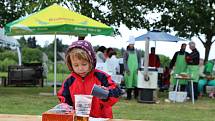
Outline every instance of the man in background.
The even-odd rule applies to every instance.
[[[134,98],[137,98],[138,96],[137,79],[138,69],[140,69],[141,61],[141,57],[137,50],[136,51],[134,47],[135,41],[133,36],[130,36],[129,39],[129,45],[127,46],[127,50],[125,52],[123,56],[124,67],[125,71],[125,83],[127,95],[127,99],[130,100],[132,97],[132,90],[134,90]]]
[[[159,56],[155,54],[155,47],[151,47],[151,53],[149,55],[149,67],[154,67],[159,68],[160,66],[160,61]]]
[[[188,54],[189,53],[185,51],[186,49],[186,45],[184,42],[181,46],[181,47],[180,51],[175,52],[175,53],[171,61],[169,67],[171,71],[172,69],[173,73],[172,72],[171,77],[170,82],[174,85],[176,85],[176,79],[174,79],[174,76],[175,74],[186,73],[187,69],[187,66],[186,57]],[[186,90],[187,82],[186,80],[181,80],[179,81],[180,89],[181,91],[185,91]],[[174,70],[173,68],[174,66]]]
[[[189,48],[190,48],[192,52],[188,54],[190,55],[186,56],[186,61],[188,65],[187,67],[187,71],[191,76],[193,80],[194,97],[195,100],[199,99],[198,98],[198,89],[199,73],[199,65],[200,55],[198,51],[195,46],[195,44],[192,40],[190,43],[189,41]],[[190,94],[191,90],[190,92],[191,88],[190,83],[189,84],[188,96],[190,96],[191,92]]]

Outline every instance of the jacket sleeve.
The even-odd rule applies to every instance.
[[[176,52],[173,57],[170,63],[169,68],[172,69],[175,64],[178,53],[179,52]]]
[[[73,106],[72,99],[71,97],[69,88],[72,84],[74,80],[74,78],[70,77],[68,78],[63,82],[62,86],[58,92],[57,97],[58,95],[58,99],[59,99],[61,103],[67,103],[69,105]]]
[[[109,77],[108,75],[107,79],[108,83],[108,87],[109,91],[108,99],[104,100],[102,100],[102,104],[105,106],[113,106],[117,101],[118,103],[118,99],[122,92],[120,88],[116,85],[117,84],[113,82],[110,75]]]

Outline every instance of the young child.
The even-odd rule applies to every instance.
[[[88,41],[83,40],[79,40],[72,43],[69,47],[66,53],[65,60],[66,58],[66,63],[71,73],[63,83],[61,88],[58,93],[58,97],[61,103],[66,103],[74,107],[74,97],[75,99],[74,95],[81,94],[86,95],[90,95],[94,84],[95,84],[99,85],[108,90],[109,90],[108,98],[104,100],[105,99],[100,99],[94,96],[93,95],[90,117],[101,118],[113,118],[112,113],[112,107],[118,100],[119,95],[120,96],[121,92],[120,88],[118,88],[116,84],[112,81],[111,76],[99,70],[95,69],[96,63],[96,56],[92,46]]]

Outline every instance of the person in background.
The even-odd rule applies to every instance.
[[[135,41],[133,36],[130,36],[129,39],[129,46],[128,44],[127,49],[124,53],[123,58],[125,73],[124,75],[125,79],[125,83],[127,95],[127,99],[130,100],[132,99],[132,90],[134,90],[134,98],[137,98],[138,96],[137,79],[138,69],[140,69],[141,63],[141,58],[140,54],[137,50],[136,51],[134,47]]]
[[[215,59],[212,60],[208,61],[207,61],[205,65],[204,72],[206,74],[213,74],[213,69],[215,61]]]
[[[78,40],[84,40],[85,38],[85,36],[78,36]]]
[[[201,79],[205,78],[205,74],[204,71],[205,67],[204,63],[204,59],[200,58],[199,65],[199,79]]]
[[[111,52],[114,51],[113,48],[109,47],[110,48],[107,48],[105,55],[106,59],[109,58]]]
[[[159,68],[160,66],[160,60],[159,56],[155,54],[155,47],[151,47],[151,53],[149,55],[149,65],[147,66],[152,67],[154,67]]]
[[[204,67],[203,65],[204,69],[201,69],[201,65],[200,68],[201,70],[200,77],[198,85],[199,96],[202,97],[204,93],[204,88],[206,85],[209,86],[215,86],[215,82],[213,73],[212,73],[213,71],[214,61],[208,61],[205,65]],[[204,61],[203,59],[201,60],[200,58],[200,64],[201,64],[203,63],[204,65]]]
[[[105,63],[106,63],[108,71],[111,75],[117,75],[115,74],[119,73],[120,69],[119,60],[116,56],[117,53],[115,51],[111,51],[113,52],[110,52],[109,57],[106,61]]]
[[[170,85],[170,71],[168,67],[166,66],[164,69],[164,71],[162,77],[162,82],[161,86],[160,91],[168,90]]]
[[[160,60],[159,56],[155,53],[155,47],[151,47],[151,53],[149,54],[148,65],[150,67],[155,67],[156,69],[160,68]],[[161,74],[158,70],[158,78],[157,76],[158,81],[157,79],[158,87],[161,88],[162,86],[162,72]],[[144,62],[143,65],[144,67]]]
[[[181,46],[180,51],[175,52],[175,53],[171,61],[169,67],[171,71],[172,69],[173,73],[172,72],[171,77],[170,81],[175,87],[176,83],[176,79],[174,79],[175,74],[186,73],[187,66],[186,57],[189,53],[185,51],[186,49],[186,45],[184,42]],[[180,91],[186,91],[186,87],[188,83],[187,82],[186,80],[180,80],[179,83],[180,87]],[[173,68],[174,66],[174,70]]]
[[[97,63],[104,63],[106,59],[105,56],[106,47],[102,46],[100,46],[97,51],[96,55]]]
[[[95,69],[96,63],[96,56],[92,46],[88,41],[83,40],[79,40],[72,43],[69,47],[66,53],[65,57],[66,63],[68,67],[71,72],[69,76],[65,79],[62,85],[62,86],[58,92],[58,97],[61,103],[66,103],[74,107],[75,109],[75,96],[73,95],[90,95],[94,84],[98,85],[104,89],[108,90],[109,91],[108,98],[106,99],[101,99],[97,97],[93,96],[92,100],[92,104],[90,113],[90,117],[101,118],[113,118],[112,111],[112,106],[117,102],[119,97],[121,93],[121,89],[113,82],[110,75],[99,70]]]
[[[198,89],[199,73],[199,65],[200,55],[198,51],[195,46],[195,44],[192,40],[190,43],[189,41],[189,48],[190,48],[192,52],[187,55],[186,57],[186,61],[188,65],[187,67],[187,71],[191,76],[193,79],[193,83],[194,95],[194,99],[197,100],[198,98]],[[191,94],[191,85],[189,82],[188,85],[189,83],[188,88],[189,86],[188,91],[188,95],[190,98]]]

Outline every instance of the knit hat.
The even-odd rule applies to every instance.
[[[69,53],[72,49],[77,48],[83,49],[87,53],[91,64],[92,64],[93,68],[93,70],[96,66],[96,55],[94,50],[90,42],[89,42],[85,40],[79,40],[74,42],[68,47],[67,51],[66,56],[68,55],[68,51]],[[68,68],[72,71],[72,69],[71,65],[67,63]]]

